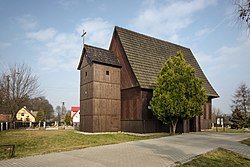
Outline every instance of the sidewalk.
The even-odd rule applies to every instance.
[[[32,167],[36,166],[45,167],[50,166],[57,167],[77,167],[81,166],[102,167],[126,167],[130,166],[143,167],[173,166],[175,162],[185,162],[199,155],[220,147],[234,151],[250,158],[250,147],[237,142],[246,138],[250,138],[250,134],[236,134],[214,133],[208,133],[202,132],[200,133],[192,133],[175,136],[146,140],[110,145],[94,147],[78,150],[34,156],[17,159],[13,159],[0,161],[0,167],[10,167],[14,166],[23,167]]]

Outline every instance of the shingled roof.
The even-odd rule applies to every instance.
[[[86,53],[87,56],[91,62],[107,65],[111,66],[120,67],[122,67],[121,66],[117,58],[112,51],[96,47],[88,45],[85,44],[84,47],[82,55],[77,69],[80,70],[84,55]]]
[[[207,95],[214,97],[219,97],[217,93],[213,88],[207,79],[195,58],[190,49],[185,47],[168,42],[138,33],[116,26],[115,29],[126,54],[129,62],[141,88],[150,89],[156,88],[155,87],[156,78],[165,61],[171,56],[175,56],[178,51],[181,51],[184,55],[185,60],[193,67],[194,67],[196,71],[196,75],[204,81],[203,84]]]

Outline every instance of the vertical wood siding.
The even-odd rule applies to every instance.
[[[81,71],[81,76],[80,86],[81,84],[80,93],[80,106],[81,110],[80,115],[81,115],[80,124],[80,130],[88,132],[101,132],[120,131],[121,104],[120,81],[120,68],[104,65],[93,63],[89,63],[85,57],[83,60]]]

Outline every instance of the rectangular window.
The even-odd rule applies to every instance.
[[[106,75],[109,75],[109,71],[106,71]]]
[[[85,76],[87,76],[87,72],[85,72]]]
[[[21,116],[24,116],[24,113],[21,113]]]

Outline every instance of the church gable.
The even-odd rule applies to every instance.
[[[127,58],[127,56],[120,41],[118,36],[116,32],[114,31],[112,39],[110,45],[109,50],[112,50],[118,59],[121,65],[122,65],[121,72],[121,81],[122,79],[121,85],[121,89],[125,89],[133,87],[138,87],[139,85],[139,84],[133,71],[129,62]]]

